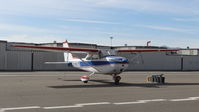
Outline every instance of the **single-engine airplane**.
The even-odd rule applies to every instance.
[[[74,67],[79,69],[91,72],[91,74],[87,76],[84,76],[80,77],[81,81],[85,83],[87,83],[92,75],[97,74],[113,75],[112,76],[115,84],[118,85],[121,79],[121,78],[119,75],[127,69],[129,62],[129,61],[127,58],[123,57],[117,55],[117,53],[122,52],[136,52],[134,53],[141,52],[161,52],[174,51],[178,51],[178,49],[117,49],[107,49],[109,50],[86,48],[75,48],[69,47],[69,45],[67,41],[66,40],[63,44],[63,47],[52,47],[42,46],[22,45],[13,45],[13,47],[22,48],[28,48],[34,50],[48,51],[57,52],[63,52],[64,54],[64,61],[66,62],[47,62],[45,63],[52,64],[61,64],[66,63],[70,64]],[[76,57],[74,53],[84,53],[88,54],[85,56],[87,57],[81,58]]]

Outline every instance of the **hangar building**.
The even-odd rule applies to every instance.
[[[66,64],[57,65],[53,64],[45,64],[45,62],[61,62],[64,60],[63,53],[52,52],[38,51],[34,51],[27,49],[19,48],[15,48],[11,47],[11,45],[16,44],[37,45],[48,46],[58,46],[62,47],[62,43],[55,43],[57,42],[51,43],[38,44],[32,43],[18,43],[14,42],[0,41],[0,71],[38,71],[59,70],[76,70],[75,68],[71,67]],[[170,52],[157,52],[135,53],[121,53],[120,55],[128,58],[130,62],[128,69],[129,70],[134,70],[139,71],[143,70],[148,71],[152,70],[159,71],[163,70],[168,71],[178,71],[199,70],[199,60],[198,49],[182,49],[176,53]],[[108,46],[101,46],[94,44],[73,43],[69,43],[71,47],[82,48],[89,48],[106,49],[110,49],[110,47]],[[120,49],[126,48],[130,49],[135,48],[133,49],[140,48],[147,49],[154,48],[152,49],[158,48],[158,49],[163,47],[148,46],[150,47],[142,46],[117,46],[112,48],[117,49],[115,48]]]

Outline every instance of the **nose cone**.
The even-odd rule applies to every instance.
[[[112,61],[122,63],[126,64],[124,63],[128,63],[128,59],[123,57],[111,56],[110,57],[106,57],[108,61]]]
[[[123,62],[124,62],[128,63],[128,59],[127,58],[123,58],[122,61]]]
[[[130,63],[128,61],[128,59],[124,58],[123,58],[121,59],[121,63],[126,64]]]

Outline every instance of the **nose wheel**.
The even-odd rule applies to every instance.
[[[80,80],[85,83],[89,83],[88,82],[90,78],[87,76],[83,76],[79,78],[81,79]]]
[[[114,75],[113,77],[115,84],[115,85],[119,85],[121,78],[120,76]]]

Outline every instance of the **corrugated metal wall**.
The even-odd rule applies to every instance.
[[[0,41],[0,69],[1,71],[6,70],[12,71],[13,70],[24,70],[28,71],[35,70],[77,70],[77,69],[70,67],[69,68],[67,64],[45,64],[45,62],[63,62],[64,58],[63,53],[45,52],[41,52],[35,51],[33,52],[29,50],[25,49],[18,49],[10,47],[10,44],[13,44],[12,43],[8,43],[4,41]],[[188,56],[172,55],[168,55],[164,52],[153,52],[149,53],[136,53],[138,54],[132,53],[124,53],[120,54],[120,55],[128,58],[130,62],[128,70],[199,70],[199,57],[198,55],[194,56]],[[73,47],[86,48],[99,48],[104,49],[104,48],[108,49],[110,47],[104,46],[100,46],[98,47],[94,45],[82,44],[78,44],[74,43],[70,45]],[[57,44],[52,44],[53,46]]]
[[[6,65],[6,70],[31,70],[31,52],[19,51],[7,51],[6,54],[6,62],[5,67]]]
[[[130,62],[128,70],[181,70],[181,60],[179,56],[167,56],[165,52],[155,52],[151,53],[147,52],[149,53],[139,53],[139,54],[135,56],[135,54],[127,53],[121,55],[128,58]]]
[[[183,59],[183,70],[199,70],[199,56],[184,56],[182,57]]]
[[[33,70],[71,70],[75,68],[70,67],[69,68],[67,64],[45,64],[45,62],[63,62],[64,60],[64,58],[63,53],[59,53],[47,52],[34,52],[33,57]]]
[[[6,42],[2,41],[0,41],[0,70],[5,70],[5,62],[6,58],[5,60],[6,55],[5,57],[6,51]]]

